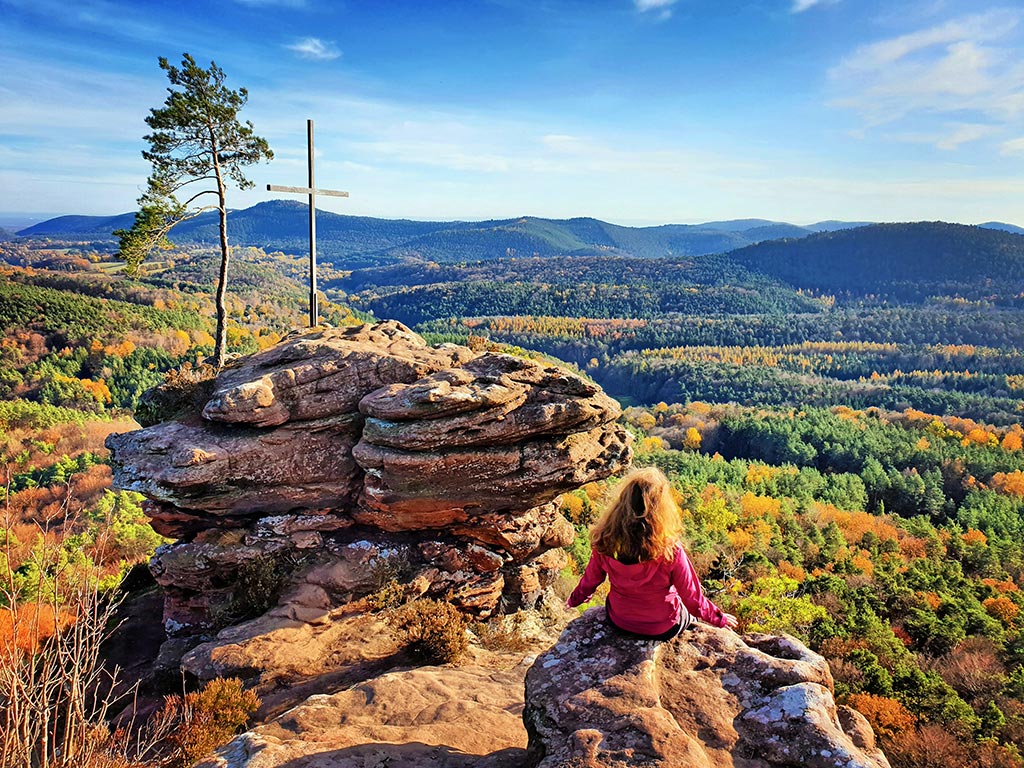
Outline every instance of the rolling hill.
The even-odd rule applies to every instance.
[[[324,261],[342,261],[348,268],[390,263],[409,257],[442,262],[490,259],[512,256],[598,255],[604,253],[640,257],[683,257],[725,252],[766,239],[805,236],[809,230],[784,223],[756,220],[690,225],[667,225],[637,228],[617,225],[587,217],[560,220],[532,217],[474,222],[430,222],[341,215],[318,210],[318,248]],[[306,248],[308,208],[301,202],[276,200],[229,212],[229,229],[232,243],[301,254]],[[132,225],[132,213],[109,217],[61,216],[18,231],[21,237],[86,240],[112,240],[112,231]],[[217,221],[212,212],[177,226],[171,238],[179,244],[217,242]]]

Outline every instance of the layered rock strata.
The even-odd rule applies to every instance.
[[[739,636],[729,630],[699,624],[667,643],[628,639],[608,628],[603,607],[594,608],[567,626],[556,644],[537,659],[526,676],[524,720],[529,736],[527,767],[542,768],[571,765],[580,768],[683,766],[690,768],[780,768],[792,766],[811,768],[889,768],[889,762],[875,744],[871,727],[857,711],[834,704],[832,678],[827,662],[791,637],[759,635]]]
[[[432,346],[400,324],[392,321],[352,328],[322,330],[298,336],[235,363],[218,375],[201,407],[146,428],[107,439],[117,486],[144,493],[155,529],[180,541],[159,549],[150,566],[166,593],[165,620],[171,634],[197,634],[273,605],[272,593],[302,584],[316,585],[336,606],[400,576],[420,592],[448,600],[479,616],[531,605],[563,565],[559,549],[572,541],[572,531],[555,504],[558,494],[621,470],[630,460],[629,434],[616,423],[620,407],[596,386],[564,368],[504,354],[479,354],[458,345]]]

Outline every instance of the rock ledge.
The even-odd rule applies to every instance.
[[[532,768],[622,768],[684,766],[688,768],[778,768],[796,766],[811,768],[890,768],[886,757],[876,746],[870,726],[856,710],[836,706],[832,695],[833,681],[826,661],[790,636],[740,635],[699,624],[667,644],[625,638],[607,627],[603,606],[590,610],[567,627],[554,647],[539,657],[527,674],[524,719],[529,736],[528,765]]]

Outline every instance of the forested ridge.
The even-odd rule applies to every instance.
[[[646,227],[626,227],[586,217],[559,220],[530,217],[480,221],[413,221],[342,215],[317,210],[319,249],[325,261],[344,261],[348,267],[393,263],[407,257],[440,261],[577,254],[581,255],[615,253],[637,257],[667,257],[719,253],[772,238],[805,236],[818,226],[801,227],[786,223],[752,219],[692,225],[674,224]],[[230,211],[228,218],[233,243],[296,254],[306,251],[308,207],[295,200],[273,200],[246,209]],[[62,216],[23,229],[17,234],[35,239],[110,241],[112,231],[131,226],[132,214],[108,217]],[[178,245],[211,244],[217,241],[217,218],[212,213],[181,224],[171,236]]]

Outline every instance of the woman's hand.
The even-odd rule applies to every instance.
[[[725,622],[725,627],[735,630],[738,625],[738,619],[733,615],[728,613],[724,613],[723,618]]]

